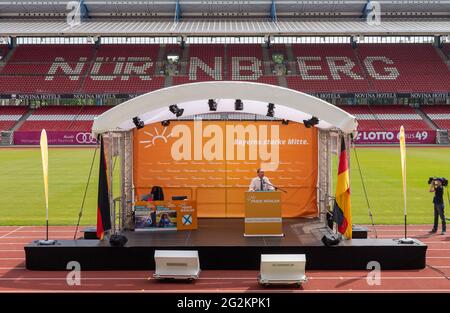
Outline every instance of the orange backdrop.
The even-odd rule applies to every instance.
[[[160,123],[150,124],[139,130],[134,129],[134,153],[133,176],[137,197],[149,192],[152,186],[163,186],[165,199],[169,199],[174,195],[185,195],[197,201],[198,217],[242,217],[244,213],[244,192],[248,189],[251,179],[256,176],[256,168],[262,167],[273,184],[289,192],[282,195],[282,211],[284,217],[316,216],[318,211],[316,202],[317,162],[317,128],[305,128],[302,124],[291,122],[287,125],[272,121],[259,121],[255,122],[241,121],[172,121],[168,127],[163,127]]]

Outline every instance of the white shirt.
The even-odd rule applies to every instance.
[[[266,177],[264,176],[262,180],[263,189],[262,187],[261,189],[261,178],[257,176],[258,177],[253,178],[251,182],[249,187],[249,191],[272,191],[276,189],[271,185],[271,184],[270,180]]]

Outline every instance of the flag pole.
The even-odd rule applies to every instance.
[[[41,132],[40,143],[43,172],[44,190],[45,196],[46,218],[46,240],[39,240],[39,245],[51,245],[55,244],[56,240],[49,240],[49,216],[48,193],[48,145],[47,134],[44,128]]]
[[[402,125],[400,128],[399,138],[400,144],[401,165],[402,173],[402,179],[404,212],[404,238],[400,239],[399,242],[403,244],[413,244],[414,240],[410,238],[407,237],[407,204],[406,181],[406,150],[405,135],[404,128]]]

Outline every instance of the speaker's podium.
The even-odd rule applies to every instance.
[[[277,237],[284,237],[282,225],[281,204],[281,193],[278,191],[254,191],[254,192],[245,192],[245,228],[244,237],[257,237],[259,236],[268,237],[272,236]]]

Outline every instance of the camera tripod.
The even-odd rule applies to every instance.
[[[449,205],[450,208],[450,197],[449,192],[447,187],[446,189],[447,196]],[[447,218],[445,219],[450,221],[450,218]]]

